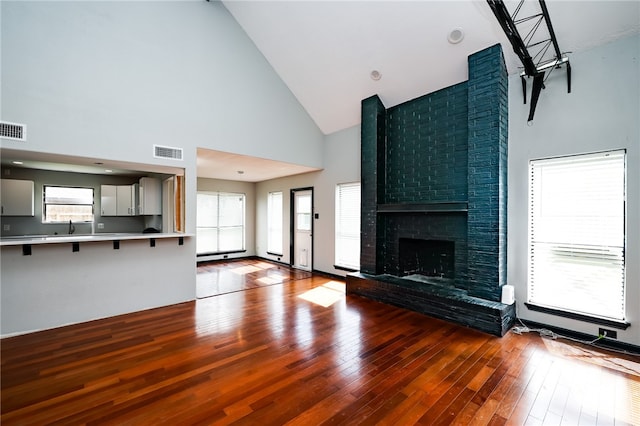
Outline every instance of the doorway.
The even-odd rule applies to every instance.
[[[292,266],[295,268],[307,271],[312,271],[313,263],[313,188],[291,189],[292,209],[291,208],[292,239],[291,252]]]

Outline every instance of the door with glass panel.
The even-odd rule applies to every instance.
[[[303,190],[293,190],[293,212],[292,222],[293,226],[293,244],[292,251],[293,267],[304,270],[311,271],[313,255],[312,251],[313,247],[312,221],[313,209],[313,193],[312,189],[305,189]]]

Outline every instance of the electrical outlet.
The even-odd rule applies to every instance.
[[[98,223],[97,225],[98,229],[104,229],[104,223]]]
[[[617,333],[616,331],[602,328],[599,328],[598,335],[601,336],[608,338],[615,339],[617,339]]]
[[[3,224],[3,230],[6,231],[10,231],[11,228],[10,224]]]

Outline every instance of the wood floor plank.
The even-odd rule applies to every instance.
[[[481,424],[495,425],[608,423],[640,425],[640,365],[636,358],[548,342],[534,334],[497,337],[359,297],[341,295],[332,305],[326,307],[299,296],[325,284],[338,289],[335,277],[306,273],[261,260],[246,260],[203,264],[197,269],[200,282],[234,292],[160,308],[3,339],[0,346],[1,424],[10,425],[78,424],[97,425],[221,425],[238,424],[338,425]]]

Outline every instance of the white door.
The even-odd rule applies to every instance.
[[[293,261],[294,259],[293,267],[304,270],[312,271],[312,249],[313,245],[312,232],[312,190],[294,191],[294,216],[293,220],[294,224],[294,234]]]

